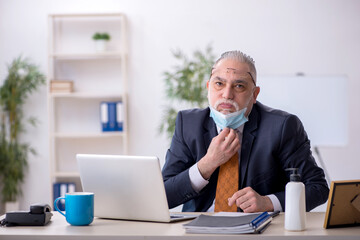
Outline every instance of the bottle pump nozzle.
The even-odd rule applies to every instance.
[[[284,170],[288,171],[292,171],[290,175],[290,181],[295,182],[299,182],[301,179],[300,174],[298,174],[298,168],[288,168]]]

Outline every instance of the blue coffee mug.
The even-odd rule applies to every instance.
[[[65,193],[65,197],[61,197],[57,198],[54,202],[55,209],[65,217],[67,222],[72,225],[77,226],[81,226],[88,225],[93,222],[94,214],[94,194],[87,192],[74,192],[72,193]],[[57,204],[60,199],[65,199],[65,214],[58,208]]]

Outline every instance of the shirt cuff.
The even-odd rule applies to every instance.
[[[279,200],[274,194],[270,194],[272,195],[267,195],[270,199],[273,205],[274,209],[274,211],[280,211],[282,212],[283,210]]]
[[[200,173],[199,168],[198,170],[197,164],[194,164],[189,170],[189,175],[192,188],[198,193],[210,182],[206,180],[205,180]]]

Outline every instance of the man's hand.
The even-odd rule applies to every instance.
[[[250,187],[246,187],[236,192],[229,200],[228,204],[231,206],[235,204],[240,208],[246,213],[257,212],[269,211],[273,211],[274,209],[273,205],[269,197],[260,195]]]
[[[221,131],[219,135],[213,138],[208,149],[206,154],[198,163],[198,168],[200,172],[204,179],[209,179],[211,175],[216,169],[218,167],[229,160],[240,148],[240,144],[237,132],[232,129],[226,128]]]

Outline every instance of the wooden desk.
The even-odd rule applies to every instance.
[[[55,211],[51,221],[47,226],[41,227],[4,227],[0,228],[0,240],[17,239],[24,239],[28,240],[43,239],[47,239],[51,240],[58,239],[75,239],[79,240],[84,239],[161,239],[229,239],[271,239],[275,240],[284,239],[309,239],[313,240],[320,239],[334,239],[338,240],[349,239],[360,239],[360,227],[332,229],[323,229],[324,213],[307,213],[307,227],[305,231],[299,232],[291,232],[284,230],[284,214],[282,213],[274,219],[269,227],[261,234],[227,235],[186,234],[181,225],[189,221],[168,224],[166,223],[155,223],[130,221],[108,220],[96,218],[91,225],[82,227],[74,227],[66,223],[65,218]]]

